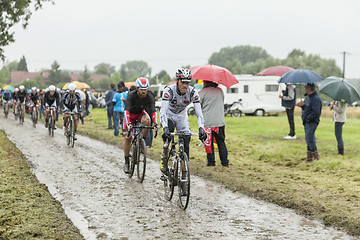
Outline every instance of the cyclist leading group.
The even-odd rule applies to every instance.
[[[27,91],[23,85],[22,85],[19,87],[19,91],[17,93],[15,97],[16,97],[16,107],[21,107],[24,114],[25,112],[25,106],[27,98]]]
[[[30,104],[30,108],[31,110],[34,105],[35,107],[36,115],[36,119],[38,119],[39,115],[38,104],[39,106],[39,99],[40,101],[39,95],[37,91],[37,88],[36,87],[32,87],[31,90],[31,92],[29,96]]]
[[[77,126],[77,113],[81,113],[82,112],[81,105],[81,97],[79,93],[75,92],[76,88],[76,86],[73,82],[68,85],[68,90],[64,95],[62,101],[64,109],[63,112],[63,117],[64,123],[63,127],[64,131],[64,135],[66,132],[66,124],[68,120],[70,111],[76,114],[72,115],[74,124],[74,140],[77,140],[76,136]]]
[[[60,93],[56,92],[56,88],[54,85],[50,85],[48,91],[45,92],[44,96],[45,114],[45,127],[47,128],[49,123],[49,119],[50,107],[51,107],[55,108],[53,110],[54,117],[56,115],[56,111],[58,108],[60,100],[59,94]],[[54,123],[54,129],[56,129],[56,125]]]

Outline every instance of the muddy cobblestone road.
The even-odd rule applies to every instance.
[[[46,130],[40,123],[35,130],[31,125],[29,119],[25,119],[25,125],[20,125],[11,118],[6,120],[1,112],[0,121],[0,128],[5,131],[9,138],[23,152],[39,181],[47,185],[49,190],[54,197],[61,202],[66,213],[78,228],[86,239],[298,239],[355,239],[342,232],[324,226],[319,222],[307,219],[296,214],[292,211],[264,202],[252,199],[244,195],[232,192],[219,185],[192,175],[191,195],[189,207],[185,212],[177,206],[176,197],[170,202],[165,200],[157,162],[148,160],[146,177],[143,184],[139,184],[135,178],[129,179],[123,172],[123,159],[122,150],[118,148],[87,137],[79,136],[74,148],[68,147],[61,129],[56,130],[55,138],[49,137]]]

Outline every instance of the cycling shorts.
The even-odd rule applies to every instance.
[[[142,116],[146,115],[147,116],[150,118],[148,114],[144,109],[141,113],[137,114],[131,114],[130,112],[130,122],[134,127],[136,123],[140,123],[141,121]],[[124,116],[123,126],[123,130],[124,132],[128,130],[127,129],[126,116]]]

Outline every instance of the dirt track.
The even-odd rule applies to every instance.
[[[144,183],[140,184],[136,181],[136,177],[130,180],[123,172],[123,159],[122,150],[113,146],[79,135],[74,149],[68,147],[61,129],[56,130],[55,138],[49,137],[46,130],[41,124],[35,129],[31,126],[29,118],[25,120],[25,125],[21,125],[13,120],[12,114],[6,120],[1,112],[0,117],[0,127],[25,155],[39,181],[47,185],[52,195],[62,203],[66,213],[80,230],[86,239],[212,239],[354,239],[342,232],[323,226],[320,222],[309,220],[296,214],[290,210],[250,198],[244,195],[232,192],[219,185],[192,175],[191,196],[189,208],[185,212],[177,206],[176,197],[170,202],[164,199],[162,185],[158,163],[148,159],[147,172]]]

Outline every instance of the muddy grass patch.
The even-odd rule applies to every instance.
[[[44,184],[40,184],[34,175],[30,172],[30,168],[21,152],[17,149],[15,145],[9,141],[4,133],[0,130],[0,207],[0,239],[83,239],[78,230],[67,217],[64,212],[60,203],[53,198]]]

